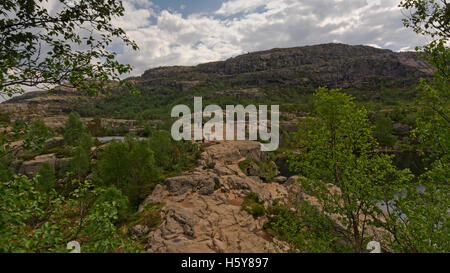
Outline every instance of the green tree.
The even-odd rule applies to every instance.
[[[269,221],[263,226],[270,234],[274,234],[281,240],[290,244],[291,247],[290,252],[310,253],[351,252],[352,248],[345,244],[345,239],[336,232],[336,223],[328,217],[323,214],[318,208],[310,204],[306,201],[298,202],[295,200],[290,200],[289,205],[283,204],[277,199],[269,209]]]
[[[85,149],[80,145],[75,148],[75,149],[73,153],[73,157],[71,160],[71,169],[75,175],[79,178],[81,178],[85,176],[89,171],[90,167],[90,151]]]
[[[120,64],[116,59],[116,54],[108,49],[113,41],[120,41],[137,51],[137,45],[127,37],[124,31],[112,24],[113,20],[124,15],[124,9],[121,1],[100,0],[88,0],[80,1],[58,0],[56,12],[49,11],[45,6],[46,0],[5,0],[0,2],[0,40],[2,41],[0,49],[0,92],[10,95],[23,91],[22,86],[39,86],[61,85],[75,87],[82,91],[92,93],[111,88],[110,80],[119,80],[121,74],[128,73],[131,69],[130,65]]]
[[[430,36],[433,38],[441,38],[450,36],[450,7],[446,0],[405,0],[400,2],[399,6],[407,11],[409,15],[402,20],[405,26],[405,27],[412,28],[417,33],[421,35]]]
[[[173,148],[172,139],[169,132],[160,130],[156,130],[152,132],[149,142],[150,147],[154,152],[156,161],[158,165],[165,169],[170,169],[171,165],[172,152]]]
[[[24,141],[23,145],[25,149],[27,149],[35,151],[42,151],[43,147],[42,144],[47,140],[55,135],[55,133],[52,128],[49,127],[45,125],[45,123],[41,120],[35,120],[28,129],[27,131],[27,135]]]
[[[94,142],[92,137],[91,135],[87,133],[82,133],[78,141],[78,145],[88,152],[90,152],[90,149],[94,146]]]
[[[395,144],[396,140],[396,138],[392,133],[393,124],[391,119],[382,114],[379,114],[376,119],[375,126],[374,135],[379,144],[384,147],[391,147]]]
[[[388,209],[389,218],[381,224],[391,233],[390,246],[397,251],[408,252],[450,252],[450,217],[449,213],[450,203],[450,160],[449,156],[450,140],[450,85],[449,81],[450,53],[448,46],[450,31],[450,7],[446,1],[420,0],[401,1],[400,7],[406,8],[410,15],[404,19],[405,26],[411,28],[418,34],[432,37],[433,41],[419,49],[423,51],[423,55],[434,69],[433,79],[429,81],[421,80],[418,90],[420,95],[418,101],[419,108],[416,128],[413,133],[420,142],[431,164],[427,171],[418,178],[416,182],[411,184],[404,193],[397,198]]]
[[[355,252],[361,252],[367,235],[366,232],[367,228],[382,212],[377,203],[385,197],[389,200],[393,197],[393,193],[399,190],[404,183],[410,179],[408,171],[397,171],[392,164],[392,158],[387,155],[374,153],[377,144],[373,137],[373,133],[367,117],[367,111],[363,108],[358,108],[354,102],[352,97],[337,90],[329,90],[320,87],[315,94],[315,110],[313,114],[314,118],[302,121],[298,134],[298,141],[302,148],[300,155],[291,155],[290,166],[305,175],[299,180],[305,192],[317,198],[323,212],[336,219],[337,223],[343,226]]]
[[[147,141],[143,141],[127,136],[124,142],[113,142],[108,145],[102,153],[99,163],[99,172],[101,180],[107,185],[114,185],[123,191],[129,199],[132,206],[136,208],[146,195],[150,194],[155,184],[161,177],[161,170],[155,162],[154,153],[151,149]]]
[[[13,176],[14,172],[14,170],[10,167],[12,160],[12,156],[9,154],[4,154],[0,153],[0,181],[8,181]]]
[[[124,220],[127,213],[129,209],[129,201],[127,197],[123,195],[122,191],[118,189],[113,185],[109,186],[100,190],[100,194],[98,196],[95,201],[94,206],[103,204],[104,203],[114,203],[118,204],[117,218],[116,222],[121,224]]]
[[[69,115],[67,120],[65,124],[64,134],[64,138],[65,142],[69,145],[74,145],[78,144],[78,141],[81,137],[85,131],[85,129],[82,122],[81,122],[79,114],[75,112],[71,112]]]
[[[130,163],[127,156],[128,150],[127,144],[122,142],[114,141],[109,144],[101,154],[101,157],[99,161],[99,173],[104,183],[108,185],[111,184],[115,185],[118,188],[122,188],[123,184],[127,181],[128,174],[130,167]]]
[[[128,188],[131,203],[136,206],[148,195],[152,192],[153,188],[158,180],[162,178],[161,173],[161,168],[157,166],[155,158],[155,152],[152,151],[146,141],[137,141],[135,140],[128,143],[130,147],[128,156],[130,165],[131,167],[129,171],[128,182],[129,187]]]
[[[44,162],[40,167],[38,173],[37,181],[38,183],[37,188],[41,190],[41,191],[48,192],[55,186],[55,183],[56,179],[54,166],[48,162]]]

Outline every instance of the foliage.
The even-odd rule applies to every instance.
[[[450,252],[450,219],[449,215],[450,193],[450,188],[448,178],[450,174],[450,170],[448,166],[448,162],[444,163],[439,160],[434,162],[432,169],[420,176],[418,182],[410,185],[403,194],[399,196],[387,206],[387,211],[388,217],[378,224],[390,232],[387,241],[390,247],[397,252],[413,252],[417,253],[440,252]]]
[[[38,86],[63,85],[77,88],[82,91],[92,94],[102,90],[108,90],[111,86],[111,80],[120,80],[119,76],[131,71],[130,65],[120,64],[115,58],[116,54],[108,49],[113,41],[120,41],[137,51],[137,45],[127,37],[124,31],[112,24],[113,19],[124,15],[124,9],[121,1],[103,1],[92,0],[78,1],[60,0],[56,3],[58,8],[56,12],[50,12],[46,7],[43,0],[32,1],[6,0],[0,2],[0,38],[2,45],[0,52],[0,92],[10,95],[19,92],[23,92],[23,86]]]
[[[132,138],[126,138],[124,142],[118,142],[114,141],[107,146],[101,155],[101,158],[98,165],[99,169],[99,173],[102,180],[106,185],[114,185],[125,193],[128,197],[133,207],[137,207],[140,202],[145,198],[145,195],[150,193],[156,183],[161,177],[161,170],[156,164],[154,157],[154,153],[151,149],[147,141],[142,141]]]
[[[54,166],[48,162],[44,162],[40,167],[38,173],[37,180],[37,188],[42,191],[47,192],[49,192],[55,185],[55,183],[56,179]]]
[[[137,212],[131,217],[129,226],[131,227],[137,225],[144,225],[148,227],[150,231],[152,231],[156,229],[162,222],[161,214],[161,210],[164,205],[164,203],[150,203],[146,205],[142,211]]]
[[[419,108],[417,122],[417,126],[412,135],[419,140],[425,155],[429,155],[428,160],[432,162],[430,166],[424,173],[420,175],[416,183],[412,184],[390,204],[387,201],[389,217],[379,225],[385,227],[390,233],[390,245],[394,250],[404,252],[450,252],[450,219],[449,215],[450,197],[450,185],[449,181],[450,173],[449,159],[450,137],[450,105],[449,101],[450,93],[449,73],[450,51],[447,45],[450,35],[449,22],[450,18],[449,14],[450,10],[446,1],[436,1],[432,0],[424,1],[409,0],[401,2],[400,6],[410,11],[410,15],[404,21],[405,26],[411,28],[418,34],[431,36],[434,40],[421,49],[427,61],[434,67],[434,75],[431,81],[421,80],[418,90],[420,95],[418,99]]]
[[[100,193],[96,199],[94,203],[94,206],[103,204],[104,203],[110,203],[114,202],[118,204],[117,209],[117,219],[114,223],[121,223],[124,221],[127,214],[130,208],[129,207],[129,201],[127,197],[123,195],[123,193],[113,185],[112,185],[100,190]]]
[[[71,170],[76,176],[80,178],[85,176],[88,172],[90,168],[90,151],[85,149],[81,146],[77,146],[79,147],[76,147],[73,153],[73,157],[71,160]]]
[[[122,237],[114,223],[118,218],[120,204],[114,201],[97,202],[93,206],[91,200],[100,193],[88,182],[76,182],[78,186],[69,198],[64,198],[53,190],[46,192],[36,190],[35,185],[39,182],[29,179],[25,176],[15,176],[14,179],[6,182],[2,181],[0,185],[0,217],[1,221],[0,230],[0,252],[67,252],[66,245],[69,241],[76,240],[81,242],[81,252],[109,252],[121,250],[128,252],[143,251],[137,245],[133,245],[130,239]]]
[[[25,149],[35,151],[33,152],[38,152],[42,151],[44,142],[55,135],[55,132],[50,127],[46,126],[44,122],[41,120],[35,120],[27,130],[27,135],[24,141],[23,145]]]
[[[373,138],[372,128],[369,124],[366,110],[358,108],[350,96],[342,93],[338,90],[328,90],[324,88],[319,88],[316,93],[314,119],[304,120],[300,125],[298,136],[298,142],[302,149],[300,155],[291,155],[290,166],[305,175],[301,180],[302,189],[307,193],[317,198],[324,213],[336,216],[338,222],[345,227],[348,238],[352,244],[354,252],[361,252],[366,235],[366,227],[382,213],[377,204],[386,194],[390,199],[399,189],[412,178],[408,170],[398,171],[394,167],[390,156],[383,154],[373,154],[376,144]]]
[[[411,28],[417,33],[422,35],[431,36],[432,38],[439,37],[449,37],[450,33],[450,13],[447,1],[431,0],[404,0],[400,2],[399,6],[410,12],[408,17],[402,20],[405,26],[406,27]]]
[[[276,199],[268,210],[269,220],[264,226],[265,230],[279,239],[288,243],[291,247],[290,252],[297,252],[317,253],[330,252],[350,252],[352,249],[344,243],[345,239],[336,232],[336,223],[329,218],[325,216],[314,206],[305,201],[299,203],[294,205],[289,205],[283,204]]]
[[[169,169],[172,165],[171,159],[173,156],[172,152],[173,148],[171,136],[169,132],[160,130],[156,130],[151,133],[149,140],[149,144],[154,153],[156,162],[158,162],[158,165],[164,169]]]
[[[65,124],[64,133],[64,139],[67,145],[72,145],[72,146],[76,145],[78,141],[81,137],[85,131],[85,129],[83,123],[81,122],[79,114],[75,112],[71,112],[69,115],[67,120]]]
[[[1,155],[0,153],[0,181],[6,181],[12,178],[14,172],[13,168],[10,167],[12,159],[12,155],[10,154],[5,154]]]
[[[246,174],[247,174],[247,168],[250,168],[252,173],[250,174],[259,176],[264,182],[271,182],[274,177],[276,176],[277,168],[276,164],[272,161],[271,160],[263,161],[256,161],[251,158],[247,158],[244,160],[239,162],[239,166],[242,171]]]
[[[379,144],[384,147],[391,147],[395,144],[396,140],[396,138],[392,133],[393,124],[391,119],[382,114],[381,114],[377,116],[377,117],[375,125],[374,135]]]
[[[82,133],[77,141],[78,145],[73,152],[73,156],[71,160],[71,171],[80,178],[84,177],[88,173],[90,169],[90,159],[91,147],[93,146],[93,142],[92,137],[88,134]]]
[[[251,192],[250,193],[246,195],[242,204],[242,209],[252,215],[256,218],[262,216],[266,213],[264,206],[260,201],[258,196],[255,193]]]

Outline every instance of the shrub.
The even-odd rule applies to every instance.
[[[150,231],[155,230],[162,222],[161,214],[161,210],[164,205],[164,203],[148,203],[141,212],[137,212],[133,215],[133,219],[131,219],[129,226],[130,227],[137,225],[144,225],[148,227]]]
[[[252,215],[256,218],[264,215],[265,213],[265,209],[263,205],[259,200],[258,196],[255,193],[251,192],[244,198],[244,200],[242,204],[242,209]]]
[[[49,127],[45,125],[45,123],[41,120],[35,120],[29,128],[25,139],[23,145],[26,150],[31,150],[38,153],[42,152],[43,148],[43,143],[48,139],[54,136],[56,134],[55,133],[52,128]]]
[[[315,207],[305,201],[295,206],[291,206],[279,203],[279,200],[274,200],[272,207],[268,208],[269,221],[264,224],[264,229],[270,234],[285,242],[289,243],[292,252],[349,252],[351,249],[342,236],[338,236],[335,231],[335,223],[330,219],[325,216]]]
[[[73,153],[73,157],[71,161],[71,168],[75,175],[79,177],[83,177],[89,172],[90,166],[90,151],[85,149],[84,147],[80,145],[80,146],[76,147],[76,148]]]
[[[154,153],[150,148],[147,141],[142,141],[131,138],[127,138],[124,142],[112,142],[107,146],[101,155],[99,166],[99,173],[102,180],[106,185],[114,185],[125,193],[128,197],[132,206],[137,207],[142,200],[149,194],[158,180],[161,179],[161,170],[156,164],[154,157]]]
[[[94,206],[98,204],[101,204],[107,202],[116,204],[117,210],[117,219],[116,223],[122,223],[124,220],[129,210],[129,201],[127,197],[123,195],[122,191],[118,189],[113,185],[111,185],[99,191],[101,192],[99,195],[96,199],[94,203]]]
[[[37,188],[42,191],[47,192],[54,187],[56,178],[55,175],[55,170],[53,165],[48,162],[44,162],[40,167],[38,172],[37,183]]]

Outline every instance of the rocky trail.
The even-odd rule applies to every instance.
[[[246,195],[250,192],[256,193],[266,208],[272,204],[273,200],[284,197],[288,191],[289,180],[283,184],[275,183],[265,183],[258,177],[248,176],[242,172],[238,165],[239,161],[249,158],[256,160],[265,160],[266,154],[260,151],[260,143],[251,141],[234,141],[232,142],[212,142],[205,148],[198,166],[195,170],[165,180],[163,185],[158,185],[146,199],[140,207],[140,211],[144,210],[148,204],[157,203],[164,203],[161,212],[162,222],[156,230],[150,232],[146,235],[148,240],[146,249],[149,252],[273,252],[276,248],[274,242],[264,230],[263,225],[268,219],[264,216],[255,218],[240,207]]]

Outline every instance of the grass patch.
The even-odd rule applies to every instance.
[[[161,210],[164,205],[164,203],[150,203],[145,206],[143,211],[139,212],[137,212],[131,216],[131,218],[128,227],[132,227],[136,225],[144,225],[148,227],[150,231],[156,230],[156,229],[162,222],[161,214]]]
[[[253,159],[249,158],[246,158],[246,159],[242,161],[238,164],[241,170],[247,175],[247,168],[251,168],[251,175],[255,175],[260,177],[264,182],[271,182],[273,179],[277,174],[277,168],[276,164],[272,160],[264,161],[257,161]]]
[[[36,156],[48,154],[54,154],[58,158],[68,158],[72,156],[72,149],[68,147],[55,147],[49,149],[45,148],[40,152],[32,152],[21,155],[18,159],[24,161],[28,161],[33,160]]]
[[[68,147],[52,147],[54,148],[44,149],[42,153],[43,154],[56,154],[54,155],[58,158],[68,158],[72,156],[72,149]]]
[[[256,218],[264,215],[266,211],[263,205],[260,201],[258,197],[255,193],[251,192],[245,198],[242,204],[242,209],[252,215]]]
[[[37,156],[41,154],[42,153],[33,152],[32,153],[28,153],[20,156],[18,159],[22,161],[28,161],[32,160]]]
[[[321,213],[317,208],[305,201],[295,206],[291,206],[279,203],[279,200],[275,200],[272,206],[268,210],[268,215],[269,221],[264,224],[264,228],[268,234],[280,240],[287,242],[291,247],[291,252],[322,253],[333,253],[352,252],[349,242],[341,234],[336,231],[336,223],[332,220]]]
[[[246,159],[242,161],[238,164],[241,170],[242,170],[245,174],[248,167],[253,167],[255,163],[253,159],[249,158],[246,158]]]

